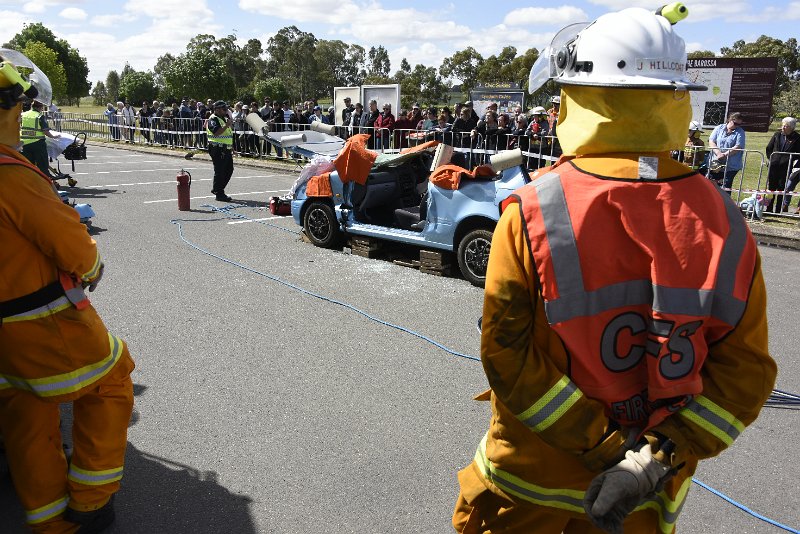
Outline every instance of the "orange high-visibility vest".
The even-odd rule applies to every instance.
[[[702,392],[700,372],[711,345],[723,339],[743,317],[756,264],[756,245],[740,212],[728,196],[698,173],[667,179],[618,179],[586,174],[567,161],[515,192],[503,205],[503,209],[517,202],[527,226],[527,235],[549,324],[561,339],[570,357],[569,377],[583,393],[604,403],[609,417],[622,424],[644,429],[654,426]]]

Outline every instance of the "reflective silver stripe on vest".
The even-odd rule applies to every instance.
[[[30,524],[36,524],[45,521],[62,513],[67,507],[69,499],[69,496],[64,496],[56,501],[34,510],[26,511],[26,521]]]
[[[742,217],[729,197],[725,203],[730,229],[730,233],[723,247],[717,274],[715,290],[666,287],[653,284],[651,280],[635,280],[613,284],[590,291],[585,290],[576,241],[559,175],[550,172],[535,183],[554,270],[559,298],[545,301],[545,310],[549,324],[558,324],[578,317],[591,316],[621,307],[647,305],[657,312],[696,316],[710,316],[734,327],[744,313],[746,302],[733,297],[733,291],[738,263],[746,244],[746,231]]]
[[[574,232],[559,174],[555,173],[548,173],[534,182],[544,223],[551,254],[559,294],[562,298],[570,293],[584,293],[584,284]]]
[[[81,285],[78,285],[65,291],[66,298],[73,304],[76,305],[87,299],[84,289]]]

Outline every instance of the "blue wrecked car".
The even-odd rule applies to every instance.
[[[452,163],[466,168],[465,155],[440,144],[435,151],[427,150],[406,154],[382,154],[378,156],[364,184],[342,181],[334,170],[330,175],[330,190],[323,196],[309,196],[306,183],[298,187],[291,201],[291,213],[297,224],[302,226],[309,240],[318,247],[339,248],[345,236],[361,236],[405,244],[429,250],[450,251],[455,253],[460,271],[466,280],[483,288],[493,232],[500,215],[499,205],[515,190],[529,182],[530,178],[522,162],[522,154],[517,151],[499,154],[492,159],[491,176],[458,180],[457,186],[443,187],[432,183],[429,179],[444,157]]]

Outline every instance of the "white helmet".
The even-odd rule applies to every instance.
[[[529,92],[535,91],[550,78],[562,84],[649,89],[705,90],[706,87],[692,82],[686,78],[686,65],[687,59],[684,40],[674,32],[673,24],[688,14],[688,10],[681,4],[676,3],[664,7],[656,13],[642,8],[630,8],[614,13],[605,14],[592,23],[573,24],[561,30],[532,67],[529,82]]]
[[[534,107],[531,111],[531,115],[545,115],[548,113],[547,112],[544,107],[540,106],[536,106],[538,107]]]
[[[696,121],[691,121],[688,128],[689,132],[700,131],[704,130],[700,122]]]
[[[552,96],[550,100],[552,104],[559,104],[560,106],[561,100],[559,95],[554,96]]]

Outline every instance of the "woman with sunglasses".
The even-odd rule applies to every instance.
[[[729,115],[727,122],[716,127],[709,138],[709,147],[711,154],[711,161],[709,177],[721,183],[725,191],[730,195],[734,178],[738,171],[743,168],[743,151],[745,147],[745,132],[742,127],[743,121],[742,113],[734,112]]]

